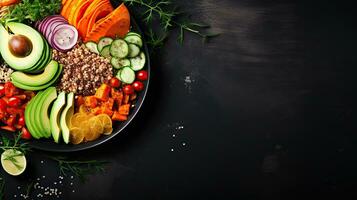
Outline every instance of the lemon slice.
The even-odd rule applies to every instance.
[[[90,127],[90,131],[87,133],[86,138],[88,141],[92,141],[100,137],[100,136],[103,132],[104,128],[103,129],[103,125],[100,120],[96,117],[92,117],[88,122]]]
[[[102,122],[103,126],[103,130],[104,128],[103,133],[105,135],[109,135],[111,134],[113,130],[112,125],[112,121],[109,115],[105,114],[101,114],[97,116],[96,117]]]
[[[70,142],[73,144],[78,144],[82,142],[84,138],[84,134],[82,130],[76,127],[74,127],[70,129]]]
[[[17,176],[21,174],[25,171],[26,167],[27,164],[26,159],[23,153],[14,149],[8,149],[3,152],[1,156],[1,163],[4,170],[9,174],[15,176]]]

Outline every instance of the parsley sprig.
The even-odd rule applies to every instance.
[[[9,8],[8,14],[6,14],[3,18],[3,22],[15,21],[19,22],[30,23],[35,22],[42,19],[47,16],[55,14],[59,12],[61,8],[61,0],[23,0],[22,2],[14,6]]]

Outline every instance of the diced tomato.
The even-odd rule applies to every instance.
[[[22,128],[22,133],[21,138],[26,139],[31,139],[32,136],[31,135],[27,128],[23,127]]]
[[[36,94],[32,91],[24,91],[24,93],[27,97],[27,100],[31,100],[35,95]]]
[[[120,105],[118,112],[120,113],[118,114],[125,115],[129,115],[130,108],[130,104],[125,104],[121,106]]]
[[[98,107],[97,106],[98,103],[96,97],[92,96],[89,96],[85,97],[85,106],[92,108]]]
[[[6,124],[9,126],[13,126],[16,122],[17,120],[16,115],[10,115],[6,121]]]
[[[5,94],[5,88],[3,84],[0,84],[0,97],[4,96]]]
[[[24,126],[17,124],[15,124],[14,127],[18,130],[22,128]]]
[[[14,97],[10,97],[7,103],[9,105],[7,106],[14,107],[18,107],[21,103],[21,99],[15,96]]]
[[[26,117],[22,116],[18,119],[18,125],[23,126],[25,125],[25,118]]]
[[[18,89],[13,85],[14,84],[10,82],[6,82],[4,85],[5,92],[5,96],[7,97],[11,97],[19,93],[19,89]]]
[[[21,108],[7,107],[6,109],[7,113],[14,115],[21,115],[19,116],[23,115],[24,110]]]
[[[10,131],[11,132],[15,132],[16,130],[16,128],[12,126],[1,126],[0,128],[4,130]]]
[[[0,120],[3,120],[6,116],[7,115],[6,108],[4,109],[0,108]]]
[[[1,109],[5,110],[7,106],[7,102],[2,99],[0,99],[0,109]]]
[[[106,84],[102,84],[98,89],[95,94],[95,96],[96,98],[102,100],[100,101],[104,101],[108,100],[110,91],[111,91],[111,87],[110,86]]]
[[[125,115],[118,114],[120,113],[118,112],[116,110],[112,116],[112,120],[117,121],[126,121],[127,120],[127,116]]]

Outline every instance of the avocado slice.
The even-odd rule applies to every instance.
[[[59,63],[53,60],[46,66],[46,67],[43,73],[41,74],[36,75],[26,74],[22,72],[18,71],[12,73],[11,76],[12,80],[22,84],[24,85],[33,86],[40,86],[45,84],[51,81],[56,74],[59,68]]]
[[[43,91],[41,91],[36,95],[34,96],[28,104],[25,109],[25,116],[24,114],[26,126],[31,134],[34,138],[38,139],[40,138],[38,134],[39,132],[37,128],[36,128],[34,123],[34,119],[32,115],[33,113],[34,115],[33,109],[37,107],[38,100],[41,96],[43,93]]]
[[[43,85],[39,86],[31,86],[25,85],[16,81],[12,80],[12,82],[16,87],[26,90],[36,91],[41,90],[47,88],[55,83],[60,76],[62,71],[63,66],[61,65],[59,65],[59,69],[53,79],[49,82]]]
[[[50,125],[52,136],[55,142],[57,143],[59,142],[59,138],[61,134],[60,123],[59,124],[60,120],[61,113],[65,106],[66,102],[66,97],[65,92],[61,92],[58,96],[56,100],[53,104],[50,115]]]
[[[35,123],[39,126],[41,133],[40,132],[41,137],[49,138],[51,135],[50,122],[48,112],[49,114],[49,109],[50,105],[57,97],[57,92],[55,87],[48,87],[44,92],[44,93],[38,101],[40,101],[39,102],[36,108],[35,115]]]
[[[62,113],[61,112],[60,123],[60,127],[62,131],[62,134],[64,142],[67,144],[69,143],[69,132],[70,120],[73,115],[74,111],[74,93],[72,92],[67,95],[67,104]]]
[[[20,23],[14,22],[10,22],[6,24],[9,29],[16,35],[22,35],[28,38],[32,45],[32,49],[29,55],[22,57],[18,57],[14,55],[11,52],[8,45],[9,41],[13,35],[8,32],[3,25],[0,24],[0,52],[3,58],[8,65],[14,69],[20,71],[28,69],[34,66],[40,59],[43,53],[44,49],[44,42],[41,34],[31,27],[27,25]]]

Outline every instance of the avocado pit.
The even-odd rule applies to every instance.
[[[22,58],[27,56],[30,54],[31,54],[33,47],[32,43],[29,38],[23,35],[15,35],[13,36],[12,36],[8,43],[9,49],[12,54],[17,57],[21,57]]]

